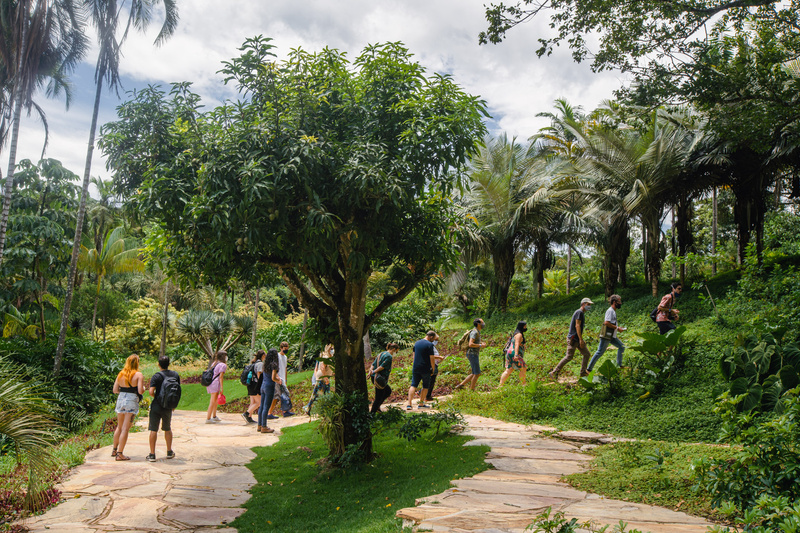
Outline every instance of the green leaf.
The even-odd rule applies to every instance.
[[[747,392],[747,395],[744,399],[742,403],[742,408],[745,412],[749,412],[760,405],[763,393],[762,385],[756,384],[751,386]]]
[[[795,368],[789,365],[785,365],[780,370],[778,374],[782,386],[782,390],[785,391],[792,389],[800,385],[800,376]]]
[[[610,359],[606,359],[606,361],[599,367],[598,372],[607,379],[611,379],[617,376],[619,372],[618,368]]]
[[[730,389],[730,396],[738,396],[747,392],[750,384],[748,379],[744,377],[740,377],[731,382]]]

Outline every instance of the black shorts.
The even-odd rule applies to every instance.
[[[431,380],[431,371],[412,370],[412,376],[411,387],[417,388],[421,380],[423,389],[429,389]]]
[[[174,411],[170,409],[163,409],[158,402],[154,400],[151,402],[149,414],[149,423],[148,427],[149,431],[153,431],[157,432],[159,429],[159,421],[161,421],[161,429],[164,431],[171,431],[171,419]]]

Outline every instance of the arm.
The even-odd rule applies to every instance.
[[[522,335],[521,333],[517,333],[514,338],[514,352],[515,356],[519,356],[520,342],[521,344]]]
[[[583,337],[582,331],[585,326],[585,316],[584,319],[580,321],[580,325],[576,329],[577,336],[579,340],[579,346],[583,347],[584,345],[585,347],[585,341]]]
[[[137,388],[140,398],[143,394],[144,390],[144,384],[143,375],[141,372],[137,372],[134,379],[135,380],[138,378]]]
[[[272,372],[272,379],[275,383],[282,384],[282,381],[280,377],[279,378],[278,370],[273,369]]]
[[[119,394],[120,390],[119,379],[117,378],[114,383],[113,386],[113,393],[118,394]]]

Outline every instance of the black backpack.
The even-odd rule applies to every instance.
[[[172,376],[162,373],[163,378],[157,398],[158,403],[160,404],[162,408],[172,410],[177,407],[181,398],[182,390],[178,377]]]
[[[240,380],[241,384],[246,386],[251,384],[253,377],[253,372],[254,364],[250,364],[245,367],[242,372],[240,376]]]
[[[200,380],[200,384],[206,387],[210,386],[213,382],[215,378],[214,373],[214,367],[217,365],[213,365],[204,371],[201,375]]]

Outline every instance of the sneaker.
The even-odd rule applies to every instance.
[[[245,421],[246,424],[248,424],[253,420],[248,417],[248,413],[246,412],[245,412],[241,414],[241,415]]]
[[[156,455],[153,453],[151,453],[146,456],[146,460],[149,462],[156,462]],[[168,453],[168,458],[169,456],[169,451]]]
[[[207,424],[212,424],[217,422],[213,419],[208,419],[204,422]]]
[[[174,451],[170,450],[168,450],[166,454],[166,458],[168,459],[172,459],[175,458],[175,454]]]
[[[413,409],[412,404],[411,406],[410,404],[406,406],[406,410],[411,410]]]
[[[214,421],[215,422],[221,422],[221,418],[220,420],[217,416],[215,416],[210,419]]]
[[[432,407],[426,404],[419,404],[417,407],[417,409],[429,409]]]
[[[286,411],[288,412],[284,412],[283,417],[290,417],[295,415],[296,414],[290,411]]]
[[[266,417],[267,419],[272,420],[277,419],[278,417],[274,415],[268,414]]]
[[[274,431],[274,429],[265,426],[261,428],[261,433],[273,433]]]

